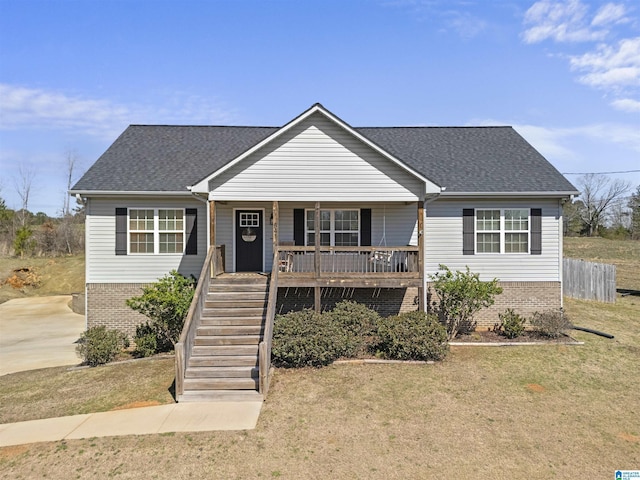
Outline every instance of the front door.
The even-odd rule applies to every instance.
[[[235,223],[235,245],[236,267],[236,272],[242,272],[263,271],[263,212],[259,210],[236,210]]]

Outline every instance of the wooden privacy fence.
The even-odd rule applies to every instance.
[[[615,265],[588,262],[582,260],[570,258],[563,258],[563,281],[564,295],[575,298],[610,303],[615,303],[616,295],[616,269]]]

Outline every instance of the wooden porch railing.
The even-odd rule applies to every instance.
[[[321,246],[320,251],[320,275],[327,274],[351,274],[369,276],[394,273],[419,273],[419,247],[415,246],[355,247],[335,247]],[[308,274],[316,272],[315,261],[316,247],[290,246],[279,246],[277,254],[277,261],[280,271],[290,273],[304,273]]]
[[[263,338],[259,345],[259,391],[265,400],[269,389],[270,378],[269,374],[271,366],[271,357],[273,330],[276,311],[279,268],[278,258],[279,254],[277,250],[274,255],[270,280],[268,300]]]
[[[183,328],[179,340],[175,345],[175,388],[176,400],[180,396],[184,394],[184,378],[187,364],[191,355],[194,341],[209,288],[210,279],[224,272],[224,245],[210,247],[205,260]]]

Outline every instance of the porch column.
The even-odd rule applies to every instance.
[[[418,289],[419,307],[419,311],[423,312],[426,310],[425,299],[425,262],[424,264],[425,248],[424,215],[424,201],[417,202],[418,228],[418,266],[420,274],[420,286]]]
[[[216,245],[215,240],[215,236],[216,214],[215,201],[212,200],[208,202],[209,204],[209,217],[210,221],[209,236],[209,247],[213,247]]]
[[[314,222],[315,233],[314,235],[315,239],[314,243],[315,245],[314,264],[315,276],[316,282],[320,279],[321,268],[320,233],[320,202],[315,202],[315,211]],[[321,313],[321,287],[317,283],[314,288],[314,308],[317,313]]]
[[[273,252],[274,256],[278,253],[279,239],[279,205],[278,201],[272,201],[272,232]]]

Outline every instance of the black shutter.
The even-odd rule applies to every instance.
[[[474,226],[475,220],[474,209],[463,209],[463,255],[474,255],[475,235],[475,230]]]
[[[127,208],[115,208],[115,255],[127,255]]]
[[[531,251],[530,249],[532,255],[541,255],[541,208],[532,208],[530,213],[531,217]]]
[[[360,246],[371,246],[371,239],[372,209],[360,209],[361,221],[360,226],[361,230],[360,235]]]
[[[197,255],[197,208],[186,208],[185,211],[185,222],[187,239],[185,251],[185,255]]]
[[[297,246],[305,246],[305,209],[294,209],[294,244]]]

